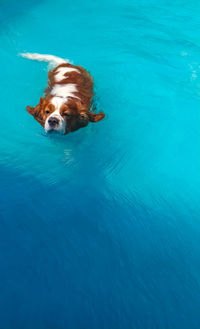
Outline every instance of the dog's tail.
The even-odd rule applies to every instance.
[[[25,58],[31,59],[32,60],[43,61],[48,63],[54,66],[56,66],[65,63],[69,63],[69,60],[60,58],[60,57],[55,56],[46,54],[30,53],[21,53],[20,55]]]

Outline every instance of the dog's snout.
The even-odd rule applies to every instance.
[[[49,125],[53,127],[57,125],[59,122],[59,120],[55,117],[50,117],[48,120]]]

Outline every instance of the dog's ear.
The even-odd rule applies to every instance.
[[[44,126],[44,122],[42,113],[43,103],[44,100],[41,97],[40,102],[36,107],[28,106],[26,108],[29,114],[30,114],[43,126]]]
[[[29,114],[34,115],[37,113],[41,106],[43,106],[45,101],[41,96],[40,99],[39,103],[36,107],[28,106],[26,108]]]
[[[101,120],[105,117],[105,114],[102,112],[98,113],[100,114],[91,113],[90,111],[89,116],[89,120],[92,122],[97,122]]]
[[[40,101],[39,104],[42,105],[43,105],[45,101],[44,98],[40,97]]]
[[[35,108],[31,106],[27,106],[26,109],[27,110],[29,114],[34,115],[35,111]]]

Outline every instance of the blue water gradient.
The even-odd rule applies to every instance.
[[[200,300],[200,126],[200,41],[199,37],[200,15],[200,1],[171,0],[104,0],[100,1],[60,0],[29,1],[3,0],[0,4],[1,113],[0,148],[0,329],[11,329],[191,329],[200,328],[199,304]],[[106,119],[66,136],[46,136],[42,128],[25,110],[26,105],[36,105],[47,82],[47,65],[20,58],[17,53],[25,51],[54,54],[66,58],[87,68],[94,77],[98,109],[106,113]]]

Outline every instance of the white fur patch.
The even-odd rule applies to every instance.
[[[55,84],[50,94],[54,96],[51,101],[51,102],[55,107],[55,111],[48,116],[45,122],[45,131],[47,132],[53,129],[52,128],[49,124],[48,121],[50,117],[56,117],[60,123],[54,127],[53,130],[55,130],[59,132],[64,134],[65,132],[66,126],[66,122],[62,116],[60,114],[60,109],[63,104],[67,102],[68,97],[79,98],[73,94],[75,93],[73,92],[77,92],[76,84],[66,84],[62,85],[58,84]],[[63,72],[59,72],[58,74],[63,75]]]
[[[67,98],[65,97],[56,97],[56,96],[52,98],[51,102],[55,107],[55,111],[60,109],[63,104],[67,101]]]
[[[51,126],[49,124],[48,119],[52,117],[56,117],[58,120],[59,121],[58,125],[57,125],[53,128],[54,131],[58,131],[59,133],[63,134],[65,133],[66,123],[62,116],[60,115],[59,110],[60,109],[56,109],[55,111],[48,116],[45,122],[45,131],[47,132],[51,130],[52,130]]]
[[[52,129],[51,128],[48,122],[49,118],[54,117],[56,117],[59,121],[59,125],[53,128],[57,131],[64,134],[65,132],[66,123],[62,116],[60,114],[60,109],[62,105],[66,102],[67,98],[65,97],[56,97],[56,96],[52,98],[51,103],[55,106],[55,110],[48,116],[45,122],[45,131],[47,132]]]
[[[69,63],[69,60],[63,59],[59,57],[51,55],[46,54],[30,53],[21,53],[20,55],[23,57],[33,60],[35,60],[47,62],[54,66],[59,65],[65,63]]]
[[[62,68],[58,68],[55,73],[56,73],[55,76],[55,81],[58,82],[63,81],[61,80],[65,79],[69,77],[65,76],[66,73],[73,72],[73,71],[79,73],[80,73],[80,71],[74,68],[64,67],[60,67]]]
[[[62,97],[66,98],[70,97],[74,97],[79,98],[75,96],[74,95],[73,93],[78,91],[76,87],[76,84],[66,84],[62,85],[56,84],[55,85],[52,90],[51,93],[51,95],[54,95],[58,97]]]

